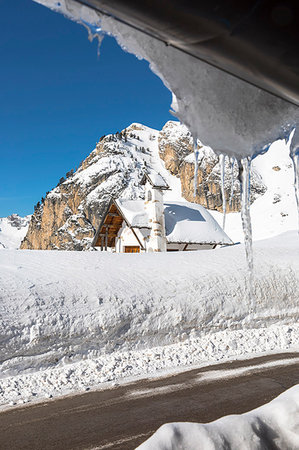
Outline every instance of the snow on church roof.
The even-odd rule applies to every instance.
[[[126,221],[131,227],[142,228],[150,228],[148,216],[145,210],[144,204],[144,200],[134,200],[117,199],[115,202],[117,206],[121,211]]]
[[[210,213],[202,206],[198,204],[187,202],[167,202],[164,202],[164,211],[166,234],[167,242],[172,243],[231,244],[233,243]],[[142,228],[150,228],[148,217],[143,200],[129,200],[119,199],[115,202],[121,211],[127,222],[131,227]]]
[[[148,180],[152,186],[157,188],[164,189],[169,189],[169,186],[161,175],[155,171],[150,169],[147,169],[147,171],[144,176],[142,182],[141,180],[141,184],[145,184],[145,180]]]
[[[188,202],[164,202],[164,213],[167,242],[193,243],[233,244],[233,243],[210,213],[201,205]]]

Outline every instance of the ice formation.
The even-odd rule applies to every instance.
[[[223,216],[223,229],[225,229],[226,209],[225,187],[225,155],[223,154],[222,153],[219,157],[220,168],[221,172],[221,188],[222,198]]]
[[[294,185],[296,198],[298,215],[298,230],[299,228],[299,128],[297,128],[291,133],[290,140],[290,156],[292,160],[293,164],[294,172]]]
[[[244,159],[243,157],[239,166],[239,178],[241,190],[241,214],[242,226],[244,234],[245,251],[249,272],[249,281],[248,292],[251,301],[252,299],[252,295],[253,271],[253,264],[252,241],[252,230],[250,214],[250,179],[251,157],[245,157]]]
[[[231,207],[233,198],[234,184],[234,171],[235,159],[234,157],[230,157],[230,176],[231,190],[229,200],[229,204]]]

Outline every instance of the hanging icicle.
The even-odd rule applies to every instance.
[[[292,163],[293,161],[294,175],[294,184],[296,200],[297,205],[298,221],[298,234],[299,232],[299,150],[298,148],[298,152],[294,154],[291,155]]]
[[[223,219],[223,230],[225,229],[226,211],[226,206],[225,187],[225,160],[226,156],[223,154],[222,153],[219,157],[220,170],[221,178],[221,189],[222,199]]]
[[[194,173],[194,197],[196,197],[198,188],[198,179],[197,181],[198,175],[198,166],[199,150],[198,141],[196,137],[194,137],[193,140],[194,144],[193,149],[194,147],[195,164]]]
[[[96,38],[98,42],[97,49],[97,56],[99,59],[101,45],[105,35],[104,34],[100,27],[92,25],[81,20],[80,23],[81,24],[85,27],[88,33],[88,39],[91,43]]]
[[[294,174],[294,185],[296,201],[297,205],[298,221],[298,234],[299,232],[299,129],[297,128],[290,133],[289,141],[290,139],[290,156],[292,160],[293,164]]]
[[[249,272],[249,278],[248,280],[249,284],[247,290],[249,299],[253,304],[253,264],[252,241],[252,231],[250,213],[250,177],[251,157],[247,157],[242,159],[239,165],[239,176],[241,195],[241,213],[242,225],[244,236],[245,249],[247,264]]]
[[[229,205],[231,209],[232,203],[234,192],[234,171],[235,161],[236,161],[234,157],[231,157],[230,160],[230,175],[231,181],[230,179],[231,184],[231,188],[229,200]]]

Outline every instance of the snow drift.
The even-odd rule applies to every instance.
[[[160,369],[196,364],[247,354],[299,348],[298,317],[299,275],[298,240],[294,232],[256,243],[255,253],[256,263],[253,290],[256,300],[255,304],[250,303],[246,295],[247,271],[242,245],[211,251],[153,254],[111,254],[104,252],[0,251],[0,343],[1,376],[0,383],[0,399],[1,404],[75,391],[127,376],[142,376]]]
[[[283,450],[285,449],[294,450],[299,448],[299,385],[296,385],[265,405],[244,414],[227,416],[207,424],[187,423],[172,423],[163,425],[151,438],[137,448],[141,450],[169,450],[184,449],[193,450],[214,449],[221,450],[228,449],[232,450],[269,449]]]

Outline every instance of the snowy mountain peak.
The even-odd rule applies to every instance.
[[[19,248],[22,240],[26,235],[31,217],[31,215],[26,216],[21,218],[18,214],[13,214],[5,218],[0,218],[0,249],[15,249]]]

